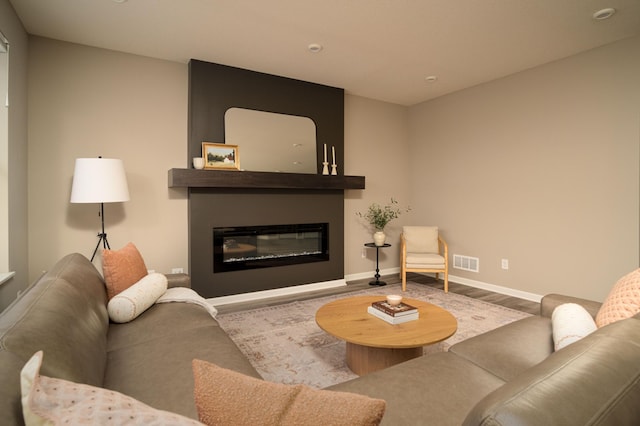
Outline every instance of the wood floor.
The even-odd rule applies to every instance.
[[[342,294],[369,288],[370,279],[347,282],[347,286],[298,294],[240,303],[218,306],[219,313],[225,313],[276,305],[289,302],[325,296],[331,294]],[[456,283],[449,281],[449,288],[450,292],[481,300],[532,314],[539,314],[539,303]],[[422,274],[409,273],[406,278],[415,283],[443,290],[444,286],[442,281]],[[389,284],[398,283],[400,279],[398,274],[394,274],[380,278]]]

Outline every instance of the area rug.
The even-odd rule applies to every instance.
[[[345,360],[345,343],[321,330],[315,322],[315,314],[319,307],[333,300],[359,295],[381,295],[382,300],[386,294],[401,293],[400,283],[381,288],[377,287],[369,289],[256,309],[217,315],[220,324],[265,380],[284,384],[305,384],[315,388],[322,388],[358,377],[347,366]],[[458,320],[458,330],[453,336],[443,342],[425,347],[424,353],[445,351],[453,344],[530,315],[522,312],[453,293],[445,293],[441,290],[409,282],[404,296],[433,303],[451,312]]]

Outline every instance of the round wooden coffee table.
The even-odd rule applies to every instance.
[[[453,335],[457,329],[457,321],[451,313],[435,305],[415,299],[404,298],[403,301],[418,308],[420,319],[393,325],[368,313],[367,308],[373,302],[386,299],[385,294],[375,296],[359,296],[341,299],[323,305],[316,313],[316,321],[319,327],[328,333],[346,342],[346,362],[350,369],[359,376],[394,365],[423,355],[423,346],[442,341]]]

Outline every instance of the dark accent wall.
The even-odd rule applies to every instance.
[[[343,165],[344,141],[344,89],[331,87],[257,72],[233,67],[205,62],[192,59],[189,63],[189,89],[188,124],[189,158],[201,156],[201,145],[203,141],[224,143],[224,114],[229,108],[237,107],[270,112],[308,117],[314,121],[316,126],[316,135],[317,171],[321,174],[322,166],[322,144],[326,143],[328,147],[335,146],[338,175],[343,175]]]
[[[340,279],[344,279],[344,241],[343,191],[286,191],[270,190],[266,191],[232,190],[212,192],[200,189],[192,189],[190,195],[190,204],[197,207],[190,210],[190,234],[190,273],[192,277],[192,288],[205,297],[212,297],[243,293]],[[213,228],[229,226],[276,225],[293,223],[329,223],[329,260],[311,263],[250,270],[213,273]]]
[[[193,288],[204,297],[215,297],[340,279],[344,279],[344,190],[292,189],[261,189],[189,188],[189,268]],[[317,170],[321,173],[322,145],[335,146],[337,159],[343,158],[344,146],[344,90],[227,66],[192,60],[189,64],[189,77],[188,158],[200,156],[202,141],[224,143],[224,114],[228,108],[237,107],[309,117],[315,122],[317,135]],[[329,223],[329,261],[252,270],[213,273],[213,227],[225,226],[274,225],[296,223]],[[343,175],[342,162],[338,161],[338,174]],[[231,174],[244,172],[226,171]]]

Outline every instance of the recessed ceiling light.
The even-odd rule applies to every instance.
[[[115,3],[120,3],[118,4],[124,3],[128,0],[111,0]]]
[[[437,80],[437,76],[434,76],[433,75],[425,77],[425,81],[431,83],[435,82]]]
[[[609,18],[617,12],[614,8],[606,8],[598,11],[593,14],[593,19],[598,20],[604,20]]]
[[[315,43],[313,43],[308,45],[308,50],[313,53],[317,53],[321,51],[323,48],[323,46],[319,44]]]

